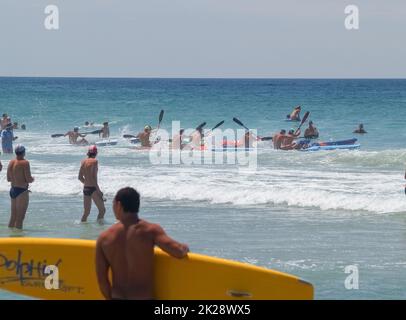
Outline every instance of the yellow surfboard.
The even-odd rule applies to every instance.
[[[35,238],[0,238],[0,289],[9,291],[40,299],[103,299],[98,287],[95,271],[95,240]],[[223,300],[234,299],[240,300],[247,299],[268,300],[266,299],[313,299],[313,285],[291,275],[247,264],[191,253],[185,259],[177,259],[169,256],[159,249],[155,249],[155,298],[160,299],[189,300],[206,299]],[[49,275],[44,272],[47,265],[54,265],[58,267],[59,289],[47,289],[44,282]]]

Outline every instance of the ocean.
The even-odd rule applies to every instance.
[[[92,239],[115,221],[111,206],[113,196],[120,187],[132,186],[140,191],[142,199],[141,217],[161,224],[172,237],[189,244],[193,252],[246,262],[290,273],[310,282],[315,286],[315,299],[406,299],[406,202],[404,188],[406,153],[406,80],[214,79],[96,79],[74,78],[0,78],[0,113],[8,113],[14,121],[26,124],[27,131],[16,130],[17,142],[25,145],[35,181],[31,186],[30,204],[21,237],[60,237]],[[240,129],[232,120],[234,116],[264,137],[283,129],[297,128],[297,124],[283,121],[295,105],[301,105],[319,130],[322,141],[358,138],[361,149],[312,152],[275,151],[268,141],[259,146],[256,169],[244,168],[236,164],[152,165],[148,153],[134,150],[134,146],[122,137],[123,133],[137,134],[146,124],[156,126],[160,109],[166,110],[161,127],[171,132],[171,121],[180,121],[182,127],[193,128],[205,121],[208,128],[225,119],[224,128]],[[86,147],[70,146],[66,138],[50,138],[51,134],[64,133],[76,126],[83,126],[85,121],[100,123],[109,120],[111,136],[118,139],[118,146],[99,148],[99,181],[107,199],[106,226],[100,226],[95,222],[96,210],[94,206],[88,224],[79,224],[82,211],[82,189],[77,177],[80,161],[86,155]],[[0,237],[18,236],[7,228],[9,216],[9,188],[4,171],[0,173]],[[350,290],[345,288],[345,267],[356,265],[359,271],[359,288]],[[352,133],[359,123],[364,123],[367,134],[360,137]],[[24,298],[0,290],[0,299]],[[5,168],[11,156],[2,154],[1,160]],[[98,138],[94,135],[89,138],[93,143]]]

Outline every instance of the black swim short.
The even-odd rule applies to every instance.
[[[93,193],[97,190],[96,187],[84,187],[83,192],[84,195],[87,196],[92,196]]]
[[[10,196],[12,199],[16,199],[19,195],[28,190],[28,188],[12,187],[11,186],[10,193],[9,191]]]

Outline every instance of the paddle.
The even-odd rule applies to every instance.
[[[161,110],[161,111],[159,115],[159,119],[157,127],[157,129],[155,130],[159,131],[160,126],[164,115],[164,110]],[[155,140],[154,144],[158,143],[160,140],[160,138],[156,137]]]
[[[65,135],[63,134],[52,134],[51,137],[54,138],[61,137]]]
[[[224,120],[220,122],[211,129],[205,134],[206,137],[210,134],[216,129],[222,125],[222,123],[223,125],[225,121]]]
[[[310,113],[311,112],[307,111],[304,116],[298,128],[295,133],[295,135],[297,134],[301,127],[306,121]]]
[[[250,131],[240,120],[234,117],[233,120],[235,122],[246,129],[248,131]],[[268,141],[273,139],[273,137],[262,137],[262,138],[258,136],[256,136],[257,139],[263,141]]]
[[[90,132],[80,133],[84,135],[93,134],[99,134],[101,131],[101,129],[97,129],[99,130],[95,130]]]
[[[124,134],[123,137],[124,138],[128,139],[135,138],[137,137],[134,135],[128,134]]]

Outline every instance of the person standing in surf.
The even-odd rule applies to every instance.
[[[12,154],[13,152],[13,140],[14,142],[17,138],[18,137],[14,137],[12,125],[11,123],[8,123],[5,129],[1,131],[2,149],[3,153]]]
[[[106,299],[121,300],[143,300],[154,299],[154,246],[157,246],[170,255],[177,258],[184,258],[189,251],[188,246],[178,242],[169,237],[160,225],[140,219],[138,215],[140,204],[140,195],[134,188],[126,187],[118,191],[113,202],[113,210],[118,222],[102,233],[99,237],[96,244],[96,273],[100,290]],[[109,279],[109,272],[110,268],[112,272],[112,283]]]
[[[102,223],[106,211],[104,203],[103,194],[100,189],[98,183],[98,161],[96,158],[98,151],[96,146],[93,145],[88,148],[87,159],[85,159],[81,162],[81,166],[79,171],[78,178],[84,185],[83,191],[83,195],[84,210],[81,222],[86,222],[91,210],[92,199],[98,209],[97,222]]]
[[[30,165],[28,160],[25,159],[25,155],[26,151],[24,146],[18,144],[15,149],[16,158],[10,161],[7,170],[7,179],[11,184],[10,194],[11,202],[11,214],[8,227],[10,228],[23,229],[23,223],[29,203],[29,193],[28,188],[30,183],[34,182],[34,179],[31,175]]]
[[[104,139],[109,138],[110,134],[110,132],[108,122],[104,122],[103,124],[103,128],[101,130],[100,128],[99,137],[100,137]]]

